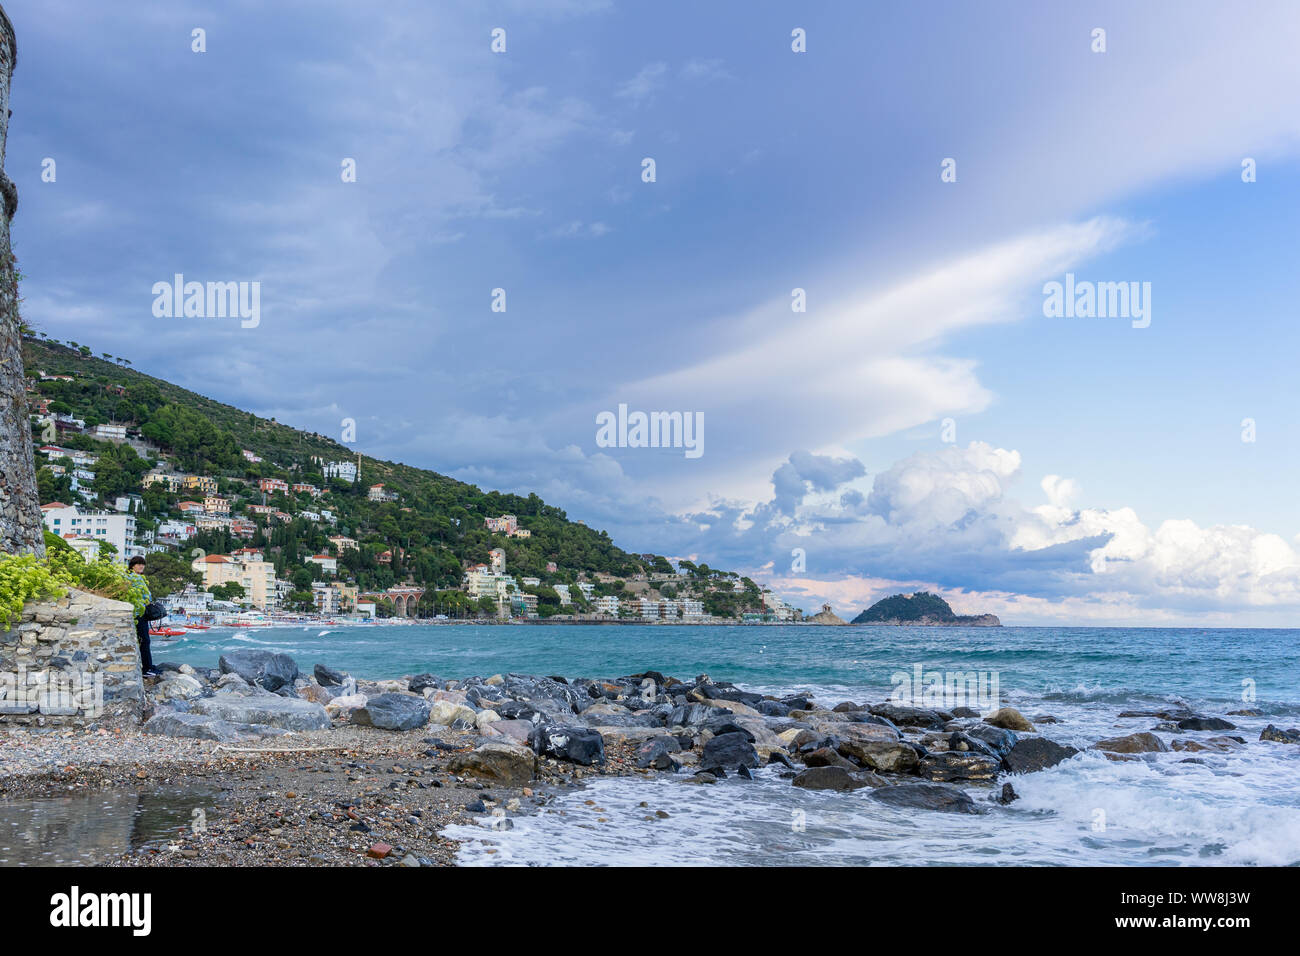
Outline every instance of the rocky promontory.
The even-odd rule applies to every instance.
[[[939,626],[996,627],[1001,625],[1000,619],[994,614],[966,615],[956,615],[944,599],[929,592],[916,592],[912,595],[896,594],[877,602],[853,619],[852,624]]]

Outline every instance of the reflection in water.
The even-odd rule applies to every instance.
[[[217,792],[209,787],[143,790],[126,790],[33,799],[0,800],[0,866],[30,866],[83,865],[99,862],[150,842],[166,840],[191,825],[193,810],[211,811]]]

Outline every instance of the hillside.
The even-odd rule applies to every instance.
[[[28,337],[23,342],[30,403],[85,423],[85,433],[71,426],[35,439],[96,454],[93,496],[108,504],[118,495],[141,494],[137,519],[145,529],[177,515],[180,502],[205,497],[197,490],[174,492],[157,483],[142,489],[141,478],[161,461],[180,472],[216,478],[218,494],[232,500],[231,515],[247,516],[256,532],[235,536],[227,530],[201,532],[185,545],[220,554],[241,546],[267,549],[279,575],[291,576],[311,554],[331,554],[330,535],[355,537],[361,546],[339,554],[339,572],[369,592],[404,583],[444,592],[459,589],[465,566],[489,562],[491,548],[504,548],[509,573],[540,578],[543,606],[554,596],[548,585],[606,576],[595,593],[633,596],[621,583],[655,574],[673,576],[678,591],[698,591],[708,612],[730,617],[762,606],[757,586],[731,572],[692,566],[679,576],[661,556],[626,553],[605,532],[588,527],[538,497],[491,492],[428,470],[361,455],[359,481],[325,477],[322,462],[358,462],[356,448],[224,404],[131,368],[127,359],[94,355],[88,347]],[[36,456],[42,501],[75,501],[69,479],[47,456]],[[262,478],[315,486],[319,493],[263,493],[257,485]],[[529,538],[489,532],[484,520],[514,514]],[[100,424],[127,424],[129,440],[109,443],[86,434]],[[293,519],[278,524],[256,509],[271,505]],[[378,483],[396,500],[371,501],[366,492]],[[328,512],[333,523],[301,517]]]
[[[917,592],[911,595],[896,594],[877,602],[853,619],[852,624],[911,625],[937,626],[1000,626],[1000,620],[994,615],[956,615],[946,601],[937,595],[927,592]]]

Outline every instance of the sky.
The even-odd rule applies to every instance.
[[[4,0],[19,37],[6,168],[21,196],[13,231],[27,321],[50,336],[130,358],[136,368],[261,415],[338,438],[353,419],[358,450],[506,492],[535,493],[635,552],[651,551],[747,573],[805,611],[829,603],[844,617],[895,591],[937,590],[961,613],[993,612],[1013,624],[1283,626],[1300,624],[1296,325],[1300,288],[1300,6],[1283,3],[878,4],[833,0],[810,7],[758,0],[641,4],[601,0],[508,0],[110,5],[82,0]],[[187,281],[260,283],[259,319],[156,315],[154,286],[180,273]],[[621,406],[704,422],[699,448],[610,446],[596,422]],[[1048,315],[1046,288],[1073,283],[1135,283],[1144,315]]]

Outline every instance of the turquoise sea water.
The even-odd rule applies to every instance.
[[[1022,800],[975,817],[883,808],[861,791],[849,794],[806,793],[764,770],[756,781],[726,780],[712,786],[684,785],[678,780],[603,780],[504,831],[464,826],[451,834],[465,841],[460,858],[470,864],[621,863],[877,864],[1008,863],[1300,865],[1300,746],[1257,742],[1264,725],[1300,726],[1300,631],[1244,629],[745,627],[599,626],[378,626],[357,628],[300,627],[210,631],[155,648],[154,658],[214,667],[221,652],[240,647],[268,647],[291,653],[306,672],[317,660],[367,678],[426,672],[454,678],[510,671],[576,677],[616,676],[651,669],[686,679],[702,673],[760,692],[809,692],[823,702],[884,700],[894,688],[894,675],[921,667],[927,672],[995,672],[1001,701],[1032,717],[1051,713],[1060,723],[1039,725],[1046,736],[1082,748],[1104,737],[1153,729],[1156,719],[1118,717],[1121,712],[1183,706],[1212,716],[1254,706],[1261,717],[1230,717],[1247,743],[1229,753],[1175,751],[1125,763],[1086,753],[1045,772],[1013,778]],[[1165,740],[1204,740],[1214,732],[1158,733]],[[972,797],[986,805],[990,787],[969,787]],[[670,814],[648,821],[643,801]]]

